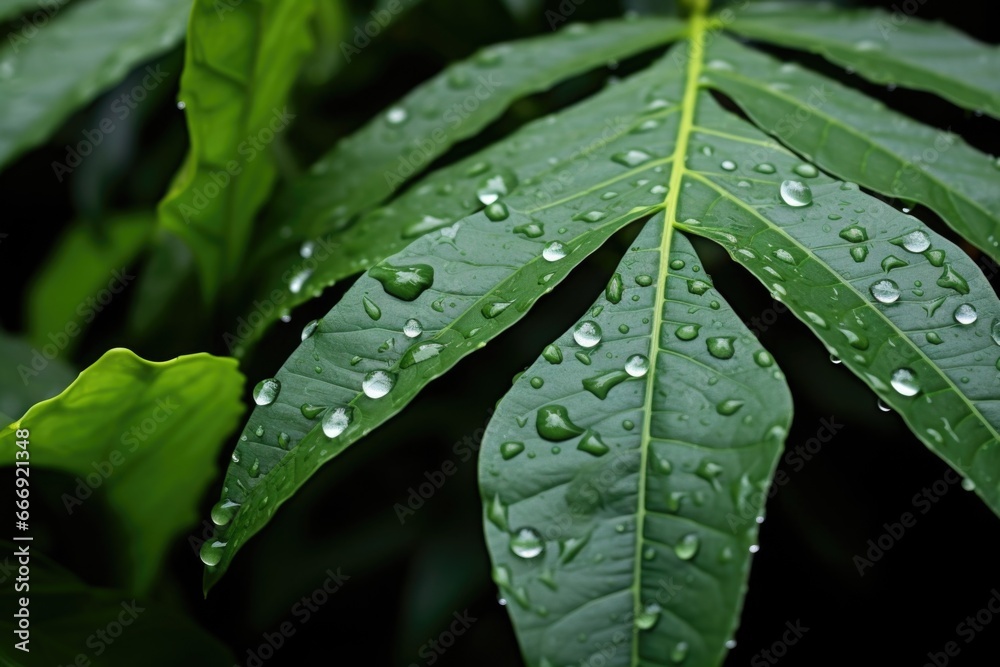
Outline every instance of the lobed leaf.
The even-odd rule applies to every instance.
[[[709,282],[689,241],[677,231],[665,238],[663,214],[658,214],[643,230],[621,262],[604,295],[519,378],[497,408],[486,431],[480,457],[480,481],[494,578],[512,616],[527,665],[610,664],[619,665],[666,664],[666,659],[696,665],[720,664],[737,624],[762,506],[791,418],[791,398],[780,370]]]

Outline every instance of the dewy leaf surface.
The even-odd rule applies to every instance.
[[[779,369],[711,284],[688,240],[678,232],[664,240],[663,214],[658,214],[635,240],[601,298],[520,377],[499,405],[486,432],[480,457],[480,481],[493,574],[513,619],[527,665],[646,665],[675,663],[719,665],[737,623],[762,505],[791,417],[791,398]]]
[[[945,24],[925,21],[905,11],[888,12],[870,9],[845,10],[826,3],[772,3],[752,3],[735,13],[735,20],[726,27],[744,36],[819,54],[877,83],[895,84],[936,94],[960,106],[1000,117],[1000,51],[995,46],[984,44]]]
[[[114,508],[128,546],[119,563],[123,581],[134,591],[144,591],[153,583],[173,537],[196,521],[196,506],[213,475],[217,450],[205,443],[219,443],[232,431],[243,408],[240,401],[243,379],[234,360],[201,353],[159,363],[145,361],[126,349],[113,349],[100,358],[59,395],[32,406],[23,417],[0,432],[0,438],[6,449],[5,462],[14,462],[14,432],[18,427],[31,430],[31,466],[58,469],[80,477],[108,472],[94,495],[105,495],[108,505]],[[82,496],[71,485],[60,498],[70,515],[85,502],[101,502]]]
[[[295,119],[285,102],[300,65],[313,46],[308,23],[313,11],[313,2],[269,2],[265,0],[245,0],[237,8],[207,0],[196,0],[192,9],[180,95],[188,121],[191,147],[186,160],[159,209],[160,223],[188,243],[199,265],[203,295],[210,302],[227,279],[232,279],[240,269],[256,213],[269,196],[277,174],[270,145]]]
[[[1000,302],[982,272],[963,251],[913,218],[859,190],[855,184],[836,181],[814,169],[808,171],[799,157],[769,142],[766,135],[704,97],[699,104],[694,137],[712,150],[693,153],[677,217],[684,229],[711,238],[726,247],[735,260],[748,268],[817,335],[836,356],[902,416],[917,437],[970,480],[986,503],[1000,515],[1000,373]],[[725,160],[733,166],[729,171],[719,166]]]
[[[0,117],[0,168],[26,150],[44,141],[66,117],[121,80],[132,68],[174,47],[183,37],[190,4],[183,0],[86,0],[61,9],[29,39],[15,26],[0,47],[0,99],[4,105]],[[158,83],[171,73],[156,68],[155,64],[150,66],[154,74],[149,81]]]
[[[994,159],[974,149],[956,135],[921,124],[864,95],[793,64],[783,64],[720,35],[707,49],[711,66],[704,73],[710,86],[731,97],[761,127],[826,171],[886,195],[927,205],[944,219],[954,230],[1000,262],[1000,172]]]
[[[391,196],[399,186],[424,169],[457,142],[478,133],[517,100],[532,93],[546,90],[562,80],[681,37],[686,24],[672,19],[627,19],[572,26],[549,35],[487,47],[466,61],[455,64],[416,89],[331,150],[279,202],[280,222],[288,227],[287,236],[301,242],[345,226],[356,215]],[[276,240],[261,245],[270,250]]]

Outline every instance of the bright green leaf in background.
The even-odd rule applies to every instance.
[[[67,116],[122,79],[136,66],[171,49],[183,38],[190,2],[183,0],[81,0],[58,10],[40,27],[29,21],[30,28],[17,24],[0,47],[0,98],[4,106],[0,119],[0,168],[24,151],[44,141]],[[155,87],[171,74],[151,63],[143,86]],[[136,102],[130,99],[113,101],[125,112]],[[66,163],[56,170],[59,177],[74,165]],[[100,136],[101,128],[93,128],[93,132]]]
[[[159,213],[162,227],[186,241],[197,261],[204,300],[212,301],[226,282],[234,279],[241,267],[257,211],[267,199],[277,175],[271,144],[289,127],[295,115],[287,105],[287,97],[302,62],[313,46],[308,27],[314,3],[247,0],[236,7],[207,0],[197,0],[192,10],[179,98],[185,109],[192,148],[169,193],[161,203]]]
[[[58,396],[34,405],[23,417],[0,433],[0,439],[9,446],[7,460],[13,460],[13,432],[18,428],[30,429],[30,465],[60,470],[82,479],[96,473],[106,477],[97,492],[118,516],[124,548],[121,558],[122,584],[140,594],[153,584],[168,548],[179,532],[195,523],[201,495],[215,474],[214,465],[222,439],[231,432],[243,409],[240,401],[243,379],[234,360],[199,353],[160,363],[146,361],[123,349],[114,349],[102,356]],[[84,502],[75,488],[69,487],[60,499],[70,514]]]

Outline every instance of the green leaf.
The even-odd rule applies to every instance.
[[[323,319],[303,332],[304,341],[274,376],[281,388],[273,402],[259,405],[252,414],[228,472],[224,501],[241,505],[230,523],[220,529],[219,547],[202,554],[207,563],[206,589],[221,577],[237,549],[269,520],[273,513],[317,468],[404,407],[424,385],[519,319],[538,298],[551,290],[571,269],[619,229],[662,205],[662,175],[672,159],[678,113],[666,100],[681,97],[680,74],[672,61],[665,61],[658,70],[630,78],[576,106],[571,116],[547,122],[576,141],[549,141],[550,152],[534,183],[523,182],[500,201],[446,229],[422,236],[363,275]],[[372,399],[362,389],[366,377],[382,381],[386,373],[395,379],[388,395]],[[344,427],[334,438],[323,434],[325,421],[331,434]],[[401,269],[399,280],[393,280],[393,269]],[[429,284],[425,291],[414,296],[417,288]],[[618,130],[607,131],[610,118]]]
[[[132,0],[86,0],[62,9],[29,38],[23,28],[13,30],[0,48],[0,97],[5,103],[4,113],[0,115],[0,168],[26,150],[45,141],[66,117],[121,80],[136,66],[171,49],[183,38],[189,3],[183,0],[166,0],[150,4],[137,3]],[[152,86],[158,85],[168,73],[150,64],[149,81]]]
[[[52,337],[65,337],[66,344],[62,349],[71,352],[79,341],[79,335],[110,303],[131,286],[135,277],[126,270],[144,246],[156,221],[151,213],[143,211],[108,218],[99,229],[86,222],[73,223],[63,235],[43,267],[34,278],[28,293],[28,331],[33,344],[40,346],[53,343]]]
[[[705,71],[709,85],[733,98],[755,123],[827,171],[881,193],[924,204],[940,215],[952,228],[995,259],[1000,262],[1000,190],[995,186],[999,175],[996,160],[976,150],[955,135],[916,122],[855,91],[802,68],[781,63],[720,36],[708,48],[711,66]]]
[[[816,171],[812,178],[802,178],[800,158],[768,141],[766,135],[704,98],[699,102],[699,125],[716,129],[700,138],[713,147],[713,155],[691,154],[686,189],[678,210],[679,227],[719,242],[770,289],[771,293],[807,324],[836,356],[904,419],[916,436],[975,485],[976,492],[1000,515],[1000,347],[1000,302],[982,272],[962,250],[911,217],[859,190],[855,184],[836,181]],[[721,159],[732,160],[737,167],[730,172],[718,168]],[[770,164],[774,173],[761,173],[760,163]]]
[[[405,248],[411,241],[425,234],[441,232],[500,196],[504,192],[551,169],[550,161],[588,154],[597,145],[630,129],[621,116],[608,116],[596,135],[588,122],[579,126],[576,119],[588,115],[588,110],[572,108],[560,115],[567,143],[555,146],[550,139],[555,116],[537,120],[502,141],[425,177],[388,204],[368,213],[345,229],[312,237],[296,251],[287,252],[265,263],[263,271],[267,276],[258,292],[283,306],[253,318],[253,331],[231,344],[230,352],[239,355],[283,314],[319,295],[326,288]],[[619,21],[602,24],[574,37],[573,28],[552,36],[497,47],[510,54],[496,73],[503,85],[460,125],[454,128],[455,137],[437,147],[442,151],[454,140],[480,128],[503,110],[504,106],[533,89],[544,87],[611,57],[623,57],[634,51],[609,55],[609,49],[635,49],[636,22]],[[476,68],[475,61],[454,66],[393,108],[417,108],[431,103],[430,98],[443,89],[455,92],[448,84],[455,72]],[[640,43],[646,46],[650,36],[659,35],[660,42],[676,38],[683,24],[657,21],[640,23],[649,31]],[[352,150],[355,144],[371,143],[374,130],[385,121],[379,119],[337,147],[336,151]],[[327,178],[324,188],[312,193],[299,190],[297,202],[310,207],[317,197],[326,197],[340,184]],[[435,120],[441,125],[443,116],[431,116],[405,129],[411,138],[429,132]],[[533,69],[531,81],[519,82],[513,75],[522,74],[533,57],[549,69]],[[579,63],[568,59],[576,41],[590,49]],[[566,186],[563,182],[547,189],[551,200]],[[404,150],[397,144],[384,146],[387,155]],[[372,166],[365,162],[350,171],[355,175]],[[369,175],[372,186],[379,184],[377,175]],[[594,52],[604,55],[593,60]]]
[[[37,24],[45,24],[58,9],[60,2],[42,3],[37,0],[5,0],[0,6],[0,21],[6,21],[19,18],[24,14],[24,20],[14,22],[10,28],[14,31],[23,31],[28,24],[37,28]],[[26,32],[34,34],[29,27]]]
[[[88,494],[77,490],[86,483],[80,479],[96,474],[103,478],[98,491],[117,515],[128,544],[122,557],[128,588],[142,593],[153,584],[171,541],[197,518],[196,508],[202,493],[214,476],[218,445],[232,430],[243,409],[240,401],[243,379],[234,360],[200,353],[160,363],[146,361],[124,349],[113,349],[101,357],[58,396],[35,405],[20,419],[0,433],[9,461],[13,462],[13,431],[18,428],[30,429],[31,466],[61,470],[77,476],[77,488],[67,488],[60,499],[70,514],[84,502]]]
[[[665,239],[662,213],[648,223],[621,262],[605,294],[520,377],[497,408],[484,437],[480,460],[480,480],[494,577],[514,622],[527,665],[586,664],[611,650],[621,657],[616,664],[667,664],[664,658],[695,665],[720,664],[734,633],[768,486],[791,420],[791,400],[781,372],[725,301],[712,288],[689,241],[677,232]]]
[[[159,209],[161,225],[181,238],[190,246],[199,266],[204,300],[212,301],[223,284],[236,276],[246,251],[256,213],[268,197],[277,174],[269,146],[295,117],[287,108],[287,97],[301,63],[313,46],[308,24],[314,9],[313,2],[280,3],[252,0],[233,6],[208,0],[196,0],[191,15],[180,93],[188,120],[192,149]]]
[[[960,106],[1000,117],[1000,82],[996,75],[1000,68],[1000,51],[997,47],[981,43],[944,24],[924,21],[904,11],[887,12],[867,9],[845,10],[829,4],[783,3],[751,3],[734,14],[736,19],[725,27],[742,35],[784,46],[814,52],[875,82],[903,86],[936,94]]]
[[[90,586],[46,557],[33,543],[0,541],[7,567],[16,561],[15,553],[27,544],[30,557],[30,630],[29,653],[23,653],[12,647],[21,640],[14,633],[13,614],[21,608],[19,600],[26,591],[17,592],[12,584],[0,588],[0,600],[9,613],[3,615],[0,626],[7,642],[4,646],[4,664],[13,667],[29,667],[40,665],[98,664],[109,667],[133,667],[138,664],[154,667],[174,667],[180,664],[207,665],[233,665],[233,656],[227,648],[195,623],[190,616],[159,602],[136,598],[132,592]],[[90,660],[99,656],[99,662]]]
[[[329,152],[279,201],[280,221],[291,229],[286,236],[301,241],[342,228],[355,216],[384,200],[458,141],[475,135],[517,100],[532,93],[545,90],[570,77],[680,37],[685,27],[682,22],[666,19],[635,19],[576,25],[552,34],[485,48],[469,60],[457,63],[419,87]]]

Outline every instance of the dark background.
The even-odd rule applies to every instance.
[[[316,475],[244,549],[206,602],[201,599],[201,564],[187,543],[178,541],[157,596],[176,601],[232,647],[241,663],[283,622],[292,621],[297,631],[266,665],[352,664],[381,665],[429,664],[419,647],[446,630],[453,612],[466,610],[478,620],[435,665],[520,665],[520,658],[508,617],[497,601],[483,539],[474,458],[462,463],[454,445],[481,434],[491,408],[509,387],[511,377],[535,359],[541,348],[573,323],[603,287],[635,227],[586,261],[539,309],[428,388],[400,415]],[[898,415],[879,411],[873,394],[847,370],[831,363],[823,346],[789,313],[761,335],[789,379],[797,410],[787,446],[791,451],[815,435],[823,417],[844,425],[800,470],[783,461],[788,480],[769,501],[735,647],[725,665],[768,664],[759,653],[781,639],[787,621],[810,628],[781,662],[790,665],[887,664],[921,666],[948,641],[958,641],[962,652],[950,664],[965,666],[995,664],[1000,650],[1000,617],[968,644],[955,631],[960,621],[983,608],[1000,582],[996,565],[998,520],[975,495],[950,484],[924,515],[912,499],[944,477],[947,466],[911,436]],[[24,156],[0,176],[0,200],[14,205],[2,216],[5,232],[16,227],[22,243],[0,245],[0,261],[10,295],[22,295],[36,267],[43,263],[59,230],[77,215],[98,220],[109,211],[156,206],[187,147],[182,115],[174,107],[180,50],[159,60],[174,74],[172,86],[156,90],[161,99],[144,106],[118,144],[89,159],[66,183],[56,184],[49,165],[103,107],[100,100],[73,116],[48,144]],[[485,44],[549,31],[548,21],[535,11],[516,21],[498,1],[425,0],[390,26],[323,87],[300,84],[294,100],[300,115],[287,146],[302,167],[449,61],[467,56]],[[231,327],[235,313],[217,313],[214,320],[184,323],[196,344],[152,336],[136,341],[124,332],[128,298],[115,301],[88,334],[72,362],[82,369],[112,346],[123,345],[154,361],[201,349],[225,355],[221,332]],[[873,86],[809,56],[775,51],[857,86],[926,123],[958,132],[983,152],[1000,153],[998,122],[959,110],[929,95]],[[438,164],[475,150],[537,116],[569,104],[600,88],[610,76],[624,76],[652,59],[648,55],[577,79],[520,102],[479,137],[462,144]],[[99,585],[106,577],[101,510],[89,508],[70,522],[57,503],[46,518],[57,559]],[[242,367],[248,378],[270,377],[296,343],[303,324],[327,311],[348,286],[342,284],[295,313],[291,324],[276,327]],[[746,322],[772,306],[766,291],[714,248],[697,244],[720,290]],[[986,3],[926,0],[916,13],[922,19],[942,19],[987,42],[997,43],[1000,29],[981,9]],[[448,460],[459,470],[402,526],[392,507]],[[919,518],[892,547],[860,577],[854,561],[907,510]],[[329,567],[351,578],[305,625],[292,606],[323,583]],[[621,14],[619,2],[590,0],[577,7],[572,20],[592,20]],[[1,312],[2,328],[15,333],[22,329],[23,295]],[[920,207],[913,212],[948,237],[957,240],[929,211]],[[371,6],[353,2],[353,23],[362,25]],[[202,502],[205,518],[218,490],[215,484]],[[51,475],[44,482],[57,489],[67,481]],[[225,445],[220,470],[231,449]],[[558,1],[545,6],[559,13]]]

